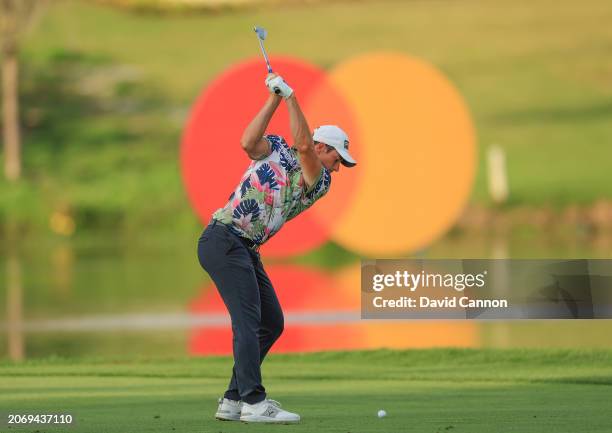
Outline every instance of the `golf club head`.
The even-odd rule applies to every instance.
[[[262,27],[256,26],[255,25],[254,30],[260,40],[265,40],[267,35],[267,31]]]

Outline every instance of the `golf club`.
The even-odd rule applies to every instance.
[[[254,26],[254,30],[257,35],[259,41],[260,47],[267,65],[268,73],[272,73],[273,72],[266,52],[264,46],[263,42],[266,38],[267,34],[267,31],[262,27]]]

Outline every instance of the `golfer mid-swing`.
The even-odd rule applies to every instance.
[[[246,128],[241,139],[241,145],[252,161],[224,207],[217,210],[198,241],[198,255],[201,266],[208,272],[216,286],[230,314],[232,323],[234,368],[228,389],[220,400],[215,418],[223,420],[237,420],[249,422],[288,423],[299,422],[301,416],[281,409],[279,402],[268,399],[262,382],[260,366],[271,347],[282,333],[284,324],[283,314],[273,287],[262,265],[257,248],[279,231],[284,224],[308,208],[329,190],[331,182],[331,171],[339,171],[339,163],[352,168],[356,163],[348,152],[348,137],[339,127],[326,125],[317,128],[313,136],[292,90],[279,75],[269,74],[265,82],[271,93],[263,107]],[[275,135],[263,135],[282,98],[287,102],[294,147],[289,147],[282,137]]]

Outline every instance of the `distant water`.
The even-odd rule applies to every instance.
[[[222,354],[231,352],[231,333],[225,308],[196,259],[194,238],[116,238],[107,234],[90,234],[70,241],[53,239],[26,242],[9,252],[5,247],[2,252],[0,271],[0,357],[33,358],[55,355],[67,357],[137,355],[150,356]],[[359,314],[359,258],[342,257],[342,266],[323,268],[291,262],[268,262],[267,267],[286,315],[285,332],[275,347],[275,351],[301,351],[390,347],[612,347],[612,321],[520,321],[508,322],[362,321]],[[426,258],[610,258],[612,251],[611,236],[580,234],[555,235],[526,231],[509,235],[490,236],[461,234],[449,235],[422,252],[411,255]]]

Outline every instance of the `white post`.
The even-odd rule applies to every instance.
[[[491,145],[488,150],[487,160],[488,180],[488,186],[490,195],[494,203],[501,204],[507,200],[509,191],[508,190],[508,183],[506,167],[506,159],[504,150],[498,145]]]

